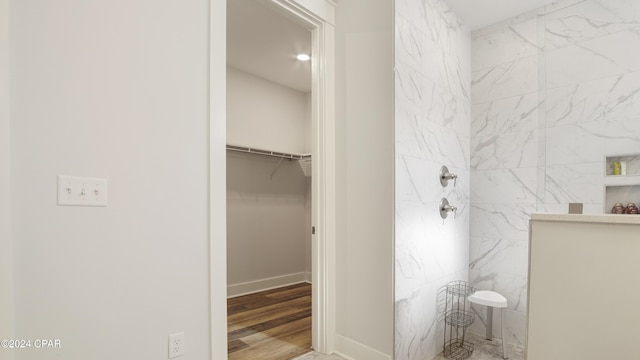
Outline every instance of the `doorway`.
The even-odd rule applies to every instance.
[[[312,217],[317,230],[312,240],[313,304],[312,342],[315,350],[322,353],[332,353],[335,346],[335,221],[335,101],[334,94],[335,84],[334,33],[335,3],[330,0],[271,0],[276,5],[312,26],[312,125],[314,129],[312,149],[317,159],[312,166],[313,172],[317,174],[312,190],[317,200]],[[210,161],[209,174],[210,191],[209,196],[209,237],[211,355],[211,359],[227,359],[227,351],[226,236],[226,56],[219,56],[226,53],[226,1],[211,1],[209,14],[210,24],[210,96],[209,157]]]
[[[304,225],[304,235],[310,235],[306,247],[311,249],[307,267],[310,271],[304,271],[305,280],[311,280],[313,291],[313,321],[312,330],[313,348],[321,352],[328,352],[332,351],[333,317],[333,287],[332,275],[334,231],[334,199],[330,195],[334,194],[333,123],[333,25],[326,20],[333,18],[333,7],[318,7],[313,4],[331,4],[325,1],[304,1],[305,6],[300,5],[298,1],[288,0],[259,1],[249,0],[252,4],[260,7],[263,12],[259,19],[243,18],[241,31],[248,31],[266,15],[276,13],[285,19],[303,27],[311,39],[311,67],[312,78],[306,104],[311,116],[307,130],[313,179],[310,183],[311,212],[310,219]],[[280,136],[287,131],[279,132],[267,126],[244,137],[245,143],[230,141],[233,136],[227,136],[228,145],[234,145],[247,153],[240,156],[253,157],[253,162],[261,162],[272,169],[269,173],[269,180],[282,175],[292,162],[302,160],[294,157],[307,157],[309,154],[295,150],[291,151],[269,146],[265,140],[269,134],[276,144],[287,143]],[[294,274],[285,274],[281,276],[268,277],[266,282],[243,281],[238,288],[231,284],[229,294],[234,295],[260,290],[260,286],[252,288],[254,284],[262,284],[268,288],[283,285],[280,281],[290,281],[295,278]],[[260,151],[274,152],[280,155],[286,154],[289,158],[282,157],[275,163],[271,162],[274,158],[267,160],[267,155],[250,154],[256,147]],[[235,63],[233,71],[242,70],[244,58],[239,63]],[[253,36],[262,35],[265,29],[259,26]],[[229,7],[235,6],[242,1],[234,0],[228,3]],[[228,135],[234,125],[227,122]],[[212,308],[212,322],[217,310]],[[214,337],[214,347],[221,342]],[[280,76],[274,82],[281,82],[284,76]],[[259,78],[265,81],[266,75],[260,74]],[[261,146],[251,145],[256,140]],[[215,247],[212,236],[212,254]],[[228,115],[233,111],[228,105]],[[252,177],[244,180],[257,180]],[[227,52],[232,45],[228,43]],[[316,232],[311,235],[312,227]],[[233,260],[229,257],[229,266]],[[234,232],[229,227],[229,233]]]

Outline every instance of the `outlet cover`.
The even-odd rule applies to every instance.
[[[169,352],[168,357],[170,359],[182,356],[185,354],[185,346],[184,332],[169,335]]]

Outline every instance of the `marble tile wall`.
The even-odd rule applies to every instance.
[[[443,338],[441,287],[449,281],[468,278],[469,239],[470,155],[470,32],[440,0],[397,0],[396,5],[396,52],[395,57],[396,147],[395,272],[396,325],[395,330],[395,359],[431,359],[441,351]],[[457,215],[443,221],[439,214],[438,205],[442,197],[447,197],[451,204],[458,207]],[[438,174],[443,164],[459,176],[456,184],[443,188],[440,184]]]
[[[526,283],[528,240],[528,219],[531,212],[566,212],[568,202],[583,202],[587,213],[603,213],[603,176],[605,155],[640,153],[640,2],[628,0],[565,0],[472,33],[471,138],[470,280],[479,288],[496,290],[509,299],[508,342],[523,345],[526,320]],[[476,308],[479,318],[472,330],[481,335],[484,331],[484,308]]]

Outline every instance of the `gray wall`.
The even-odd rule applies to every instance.
[[[272,157],[227,151],[227,274],[230,296],[304,280],[311,271],[310,259],[311,245],[311,204],[310,179],[305,177],[297,161],[282,160]],[[300,154],[311,153],[311,114],[308,94],[286,87],[233,68],[227,67],[227,140],[230,144],[247,146],[267,150]],[[287,276],[278,280],[273,278]]]
[[[9,23],[8,19],[9,13],[8,0],[0,0],[0,85],[0,131],[0,200],[0,247],[2,251],[0,253],[0,301],[0,323],[4,324],[0,329],[0,338],[9,339],[13,338],[13,253],[11,210],[10,169],[10,115],[9,82]],[[12,354],[8,351],[0,351],[0,359],[7,360],[12,358]]]
[[[336,292],[337,348],[350,357],[372,359],[389,359],[393,353],[393,112],[393,2],[389,0],[340,0],[336,10],[336,123],[337,197]]]

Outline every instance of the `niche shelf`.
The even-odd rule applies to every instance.
[[[640,204],[640,154],[626,154],[624,155],[610,155],[605,157],[604,166],[604,193],[603,210],[605,214],[610,214],[613,206],[617,203],[621,203],[626,206],[629,203]],[[614,170],[614,164],[620,161],[626,162],[626,175],[615,175]]]

